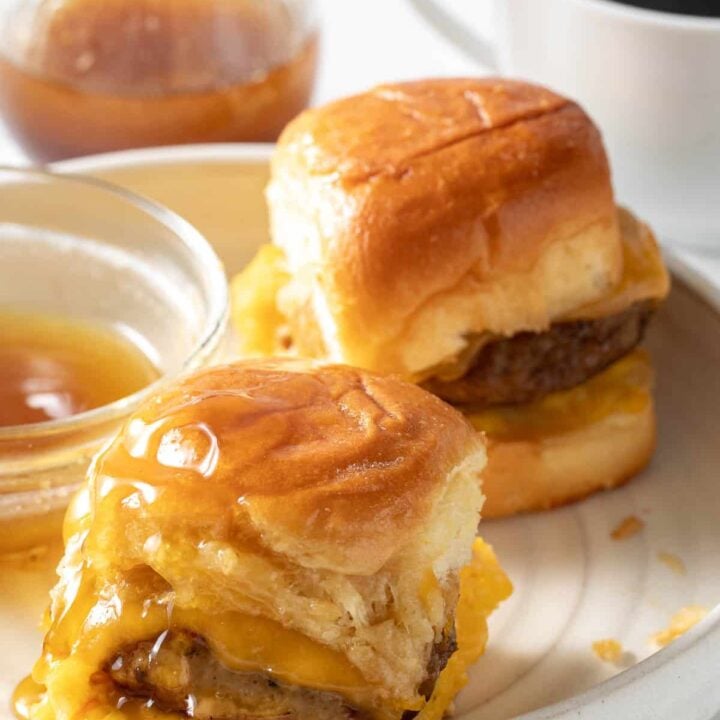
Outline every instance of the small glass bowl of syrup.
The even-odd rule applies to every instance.
[[[35,171],[0,168],[0,555],[42,545],[59,534],[63,512],[97,450],[116,432],[125,417],[166,378],[205,365],[217,356],[225,334],[228,306],[226,278],[220,261],[203,237],[184,220],[159,206],[102,181]]]

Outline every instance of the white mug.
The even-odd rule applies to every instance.
[[[494,38],[491,43],[453,17],[434,0],[412,0],[419,11],[442,33],[482,65],[506,74],[538,82],[580,102],[601,128],[610,155],[617,197],[647,219],[664,239],[691,244],[720,247],[720,18],[691,17],[641,9],[608,0],[494,0]]]

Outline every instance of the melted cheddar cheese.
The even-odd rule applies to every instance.
[[[20,685],[14,698],[17,716],[36,720],[155,720],[178,717],[130,701],[117,710],[120,694],[102,670],[119,649],[158,636],[171,627],[189,630],[205,638],[218,660],[231,669],[249,672],[262,672],[285,683],[342,694],[354,706],[365,710],[378,720],[397,720],[407,708],[421,710],[421,720],[440,720],[457,691],[465,684],[467,668],[483,653],[487,639],[487,617],[513,590],[489,546],[477,538],[473,550],[473,559],[460,573],[460,596],[456,613],[456,635],[458,648],[437,681],[434,693],[426,704],[420,697],[377,705],[377,692],[343,653],[325,646],[270,619],[231,612],[216,613],[174,606],[161,596],[150,601],[134,594],[132,587],[98,588],[89,567],[77,567],[75,577],[65,576],[70,588],[59,607],[60,613],[46,639],[46,654],[36,665],[32,679]],[[428,580],[423,589],[429,594],[435,591],[434,583]]]
[[[641,413],[651,401],[652,367],[645,351],[636,350],[589,380],[571,389],[552,393],[536,401],[520,405],[511,405],[479,410],[464,410],[465,414],[476,429],[483,431],[491,438],[506,441],[539,439],[574,431],[617,413]]]
[[[636,302],[648,299],[660,300],[666,296],[669,290],[670,282],[669,275],[654,235],[648,227],[639,221],[623,208],[618,209],[622,241],[623,261],[623,273],[619,283],[600,299],[576,309],[564,320],[583,319],[591,319],[609,316],[622,312]]]
[[[432,696],[419,714],[417,720],[440,720],[458,692],[467,682],[467,670],[484,652],[488,638],[487,619],[502,601],[509,597],[513,590],[512,585],[500,566],[491,547],[478,537],[473,545],[473,557],[470,563],[462,569],[460,576],[460,595],[455,617],[457,648],[438,678]]]
[[[162,635],[169,628],[180,628],[198,634],[206,640],[216,658],[228,668],[239,671],[265,673],[284,683],[340,693],[359,707],[373,711],[372,688],[344,654],[323,645],[270,619],[233,612],[212,613],[174,606],[170,603],[124,597],[121,591],[101,589],[98,595],[93,582],[83,578],[72,605],[47,636],[48,653],[36,666],[32,677],[48,688],[59,715],[36,713],[31,718],[84,718],[89,706],[98,708],[98,718],[105,719],[107,712],[117,704],[117,695],[107,683],[99,682],[97,674],[119,649]],[[377,713],[378,718],[396,716]]]
[[[285,257],[282,250],[271,244],[261,246],[256,255],[246,268],[233,279],[231,287],[233,321],[240,343],[241,354],[248,356],[266,356],[276,354],[279,344],[279,333],[286,320],[277,307],[277,293],[290,279],[285,267]]]

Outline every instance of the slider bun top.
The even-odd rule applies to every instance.
[[[293,329],[316,326],[325,354],[334,360],[413,376],[462,352],[468,334],[487,332],[507,335],[522,330],[541,330],[578,307],[598,299],[618,282],[622,272],[622,250],[607,159],[598,129],[578,105],[546,89],[523,82],[490,78],[430,80],[387,85],[304,112],[286,127],[274,156],[268,193],[274,242],[284,250],[293,280],[280,299]],[[293,339],[302,353],[322,354],[317,347],[302,347],[311,333],[295,332]]]
[[[401,381],[341,366],[319,366],[296,360],[249,361],[205,370],[170,387],[135,413],[108,451],[99,459],[94,472],[95,511],[94,532],[101,547],[143,556],[148,538],[156,534],[171,545],[178,538],[222,542],[260,555],[277,553],[298,566],[361,575],[374,574],[431,522],[436,503],[450,485],[459,466],[475,477],[484,463],[484,445],[462,415],[429,393]],[[468,498],[476,518],[481,498]]]

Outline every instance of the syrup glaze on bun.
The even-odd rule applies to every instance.
[[[418,386],[342,366],[320,366],[297,360],[247,361],[205,370],[161,391],[131,417],[116,440],[98,457],[66,520],[66,551],[52,599],[43,657],[35,666],[36,702],[25,701],[31,720],[197,718],[363,720],[440,719],[465,679],[465,668],[482,653],[487,637],[486,618],[511,589],[490,548],[475,537],[483,497],[476,478],[485,463],[485,444],[461,414]]]

